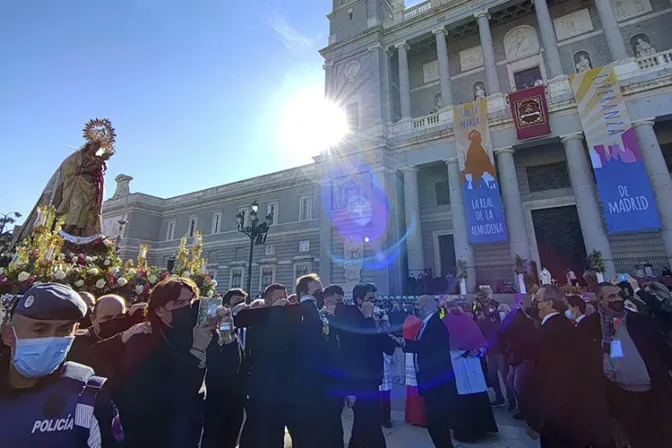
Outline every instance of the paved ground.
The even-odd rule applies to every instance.
[[[393,428],[389,429],[383,428],[387,443],[387,448],[434,448],[431,440],[426,430],[408,425],[404,423],[405,389],[400,386],[395,386],[393,393],[392,412]],[[487,440],[477,444],[456,444],[456,447],[466,448],[470,447],[507,448],[539,448],[539,442],[531,440],[527,435],[524,424],[513,419],[506,408],[496,408],[494,411],[500,434],[492,436]],[[345,409],[343,413],[343,418],[345,433],[345,442],[349,440],[353,416],[351,410]],[[286,448],[291,448],[291,439],[287,435]]]

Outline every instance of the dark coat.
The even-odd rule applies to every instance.
[[[126,439],[125,446],[129,448],[153,446],[189,448],[198,446],[201,438],[204,403],[204,381],[206,369],[199,367],[200,361],[188,351],[191,341],[187,335],[183,350],[169,345],[157,325],[151,334],[135,334],[125,345],[121,340],[121,335],[98,342],[91,349],[106,353],[104,372],[112,382],[112,396],[119,409]],[[213,340],[207,350],[207,367],[215,380],[223,383],[231,380],[238,368],[240,361],[238,341],[220,347],[215,336]],[[214,391],[219,388],[211,381],[210,386]]]
[[[508,360],[509,364],[515,366],[526,360],[532,360],[536,358],[538,349],[538,342],[535,337],[536,331],[534,321],[526,316],[522,310],[517,309],[509,313],[502,323],[499,330],[500,339],[504,346],[509,357]]]
[[[612,439],[611,418],[605,392],[602,359],[600,314],[596,312],[583,318],[575,327],[576,337],[576,345],[575,349],[578,365],[580,370],[574,380],[577,388],[573,397],[577,402],[577,434],[582,437],[581,442],[583,446],[593,445],[598,446],[607,446]]]
[[[561,314],[549,318],[537,331],[537,339],[539,343],[539,350],[536,357],[534,371],[528,383],[523,388],[522,397],[526,404],[526,409],[530,410],[528,417],[528,424],[534,429],[543,433],[545,428],[554,427],[553,431],[561,434],[569,440],[575,440],[578,436],[575,421],[577,378],[579,374],[576,351],[578,345],[575,328],[572,323]]]
[[[356,395],[357,391],[369,391],[377,388],[382,383],[383,377],[384,353],[392,355],[396,347],[395,343],[388,335],[379,333],[373,318],[366,318],[355,305],[345,305],[336,309],[337,322],[333,325],[338,330],[347,385],[348,394]]]
[[[406,339],[404,351],[408,353],[413,353],[417,355],[417,371],[416,376],[420,395],[424,396],[435,393],[437,389],[450,394],[457,394],[455,379],[450,353],[448,329],[436,313],[428,322],[418,341]]]

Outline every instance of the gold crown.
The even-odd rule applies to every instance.
[[[116,135],[115,131],[111,124],[111,120],[104,118],[96,118],[88,121],[83,129],[83,136],[87,141],[100,143],[101,147],[105,149],[113,149],[115,141]]]

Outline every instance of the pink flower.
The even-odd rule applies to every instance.
[[[147,270],[145,269],[140,269],[140,276],[145,277],[147,276]]]
[[[2,275],[0,275],[0,284],[4,284],[8,283],[8,280],[6,276]]]
[[[144,288],[144,292],[145,294],[149,294],[151,289],[150,285],[148,284],[149,283],[145,284]]]
[[[163,280],[170,276],[170,273],[166,271],[165,271],[160,274],[160,279]]]
[[[28,283],[31,284],[35,282],[36,278],[33,276],[32,276],[28,279]]]

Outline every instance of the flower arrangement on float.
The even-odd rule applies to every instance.
[[[203,294],[211,297],[215,295],[217,283],[207,274],[207,260],[202,259],[202,233],[196,232],[191,250],[187,250],[187,238],[183,238],[180,243],[180,254],[173,272],[154,266],[149,265],[147,260],[149,245],[140,244],[137,261],[129,260],[124,262],[113,245],[108,246],[106,253],[93,255],[63,251],[64,240],[59,234],[63,224],[63,219],[56,221],[54,207],[39,207],[35,228],[32,235],[21,245],[17,248],[12,260],[6,268],[0,268],[0,294],[20,294],[35,284],[50,282],[66,284],[78,291],[88,291],[97,296],[110,293],[119,294],[131,302],[145,301],[158,282],[172,275],[190,277],[196,282]]]

